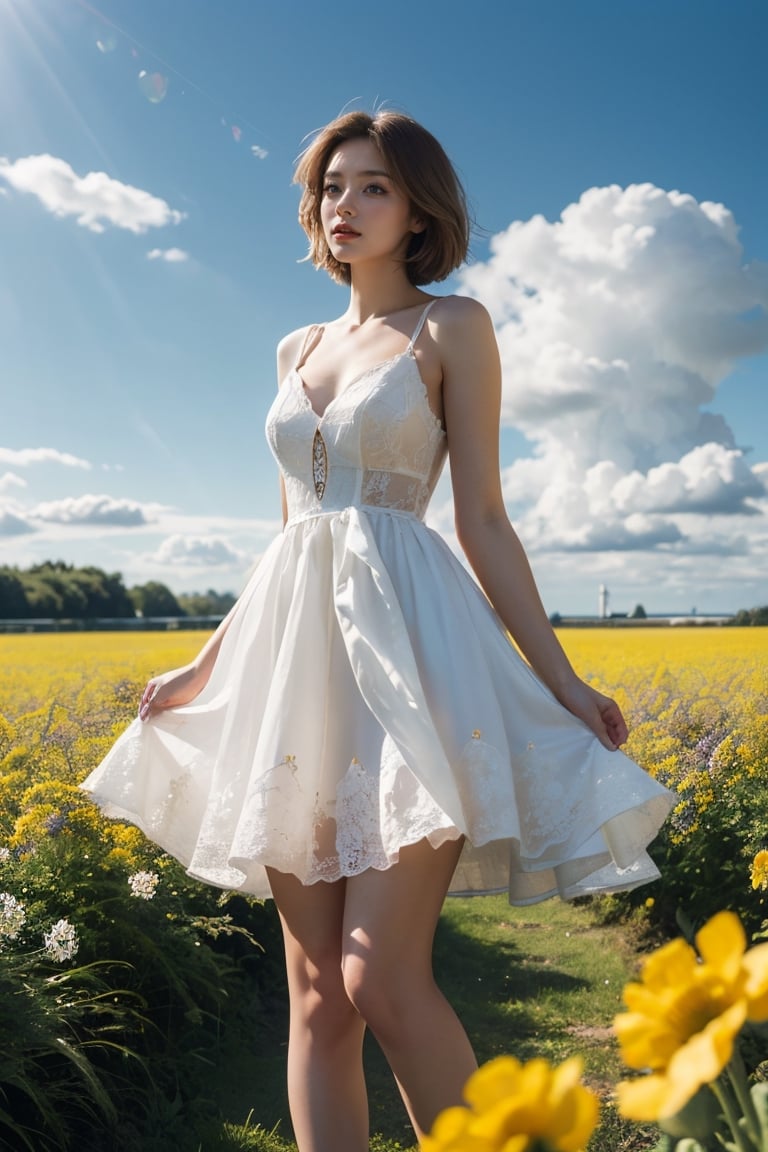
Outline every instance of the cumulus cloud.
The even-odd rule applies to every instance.
[[[68,467],[90,470],[92,466],[90,462],[71,454],[48,447],[20,449],[12,449],[0,447],[0,464],[18,467],[26,467],[37,464],[46,463],[53,463]]]
[[[27,481],[13,472],[5,472],[0,478],[0,493],[11,490],[13,488],[23,488],[27,487]]]
[[[140,235],[151,229],[179,223],[186,215],[172,208],[162,199],[142,189],[120,182],[103,172],[91,171],[80,177],[65,160],[46,154],[23,157],[13,161],[0,157],[0,178],[17,191],[36,196],[45,209],[57,217],[74,217],[78,224],[94,232],[103,233],[108,225]]]
[[[188,252],[176,247],[166,249],[154,248],[147,253],[147,260],[158,260],[170,263],[178,263],[187,261],[190,258]]]
[[[751,517],[763,510],[767,480],[758,463],[751,466],[724,418],[706,409],[739,360],[768,348],[768,264],[745,263],[734,218],[726,207],[648,184],[591,188],[551,223],[540,216],[517,222],[491,240],[489,259],[461,273],[462,289],[484,301],[494,318],[504,366],[502,421],[521,430],[532,444],[532,456],[518,460],[503,475],[505,497],[529,543],[541,549],[609,551],[682,549],[696,537],[696,517]]]
[[[266,159],[268,155],[268,151],[258,145],[251,145],[251,152],[254,157],[261,160]]]
[[[132,527],[144,525],[149,522],[145,509],[140,503],[129,499],[116,499],[106,495],[87,494],[79,497],[69,497],[58,500],[39,503],[29,511],[29,518],[56,524]]]
[[[242,564],[244,558],[241,553],[234,549],[223,538],[212,536],[189,536],[177,534],[165,538],[152,559],[159,564],[171,566],[214,567]]]

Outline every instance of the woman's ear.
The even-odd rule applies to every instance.
[[[413,234],[418,234],[426,230],[427,224],[420,216],[414,216],[411,218],[410,229]]]

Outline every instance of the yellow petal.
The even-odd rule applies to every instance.
[[[599,1100],[590,1090],[583,1088],[576,1095],[576,1105],[575,1112],[572,1118],[569,1131],[559,1136],[556,1147],[562,1152],[578,1152],[586,1146],[590,1139],[599,1119]]]
[[[718,970],[729,984],[738,979],[741,960],[746,948],[746,936],[741,922],[735,913],[728,911],[718,913],[709,920],[696,935],[697,946],[705,963]]]
[[[663,946],[646,958],[642,968],[642,983],[651,990],[655,990],[678,984],[687,978],[698,961],[693,949],[681,938],[676,938]]]
[[[664,1117],[677,1114],[698,1090],[700,1084],[672,1080],[668,1075],[653,1074],[630,1081],[621,1082],[617,1086],[617,1096],[619,1113],[625,1118],[641,1122],[658,1122]]]
[[[550,1094],[552,1101],[555,1105],[580,1084],[580,1080],[583,1070],[583,1059],[577,1055],[567,1059],[553,1070],[552,1074]]]
[[[484,1064],[472,1074],[465,1085],[464,1098],[471,1107],[480,1113],[516,1091],[522,1066],[518,1060],[510,1056],[500,1056]]]
[[[665,1075],[652,1074],[629,1081],[619,1082],[616,1087],[618,1109],[621,1116],[627,1119],[642,1122],[655,1122],[662,1115],[667,1096],[668,1086]]]
[[[518,1135],[509,1138],[499,1149],[499,1152],[526,1152],[530,1145],[530,1138],[526,1135]]]
[[[768,1020],[768,942],[750,949],[744,957],[742,963],[743,968],[746,974],[746,979],[744,991],[748,1002],[748,1018],[754,1022],[760,1022]]]
[[[616,1016],[614,1020],[614,1028],[621,1050],[622,1058],[628,1067],[639,1069],[649,1068],[656,1069],[663,1068],[680,1045],[681,1039],[679,1034],[672,1031],[666,1018],[659,1019],[637,1013],[624,1013]]]
[[[461,1107],[449,1107],[439,1114],[434,1123],[431,1134],[422,1141],[422,1148],[431,1152],[441,1152],[450,1149],[453,1143],[466,1132],[471,1115],[468,1109]]]
[[[746,1000],[741,1000],[706,1025],[704,1029],[692,1036],[671,1059],[667,1068],[667,1078],[685,1086],[688,1099],[701,1085],[714,1081],[732,1057],[735,1038],[739,1032],[746,1018]]]

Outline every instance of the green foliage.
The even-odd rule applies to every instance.
[[[244,999],[259,1007],[254,965],[260,953],[257,943],[261,906],[191,881],[179,865],[126,825],[104,820],[71,780],[71,764],[81,777],[78,728],[61,705],[42,710],[37,723],[17,721],[29,743],[13,746],[13,729],[6,725],[5,755],[0,765],[0,1146],[48,1152],[77,1148],[79,1152],[154,1152],[172,1148],[197,1152],[193,1136],[218,1110],[210,1091],[210,1072],[216,1067],[228,1020],[240,1018]],[[44,945],[54,925],[64,920],[76,933],[76,951],[57,960]]]
[[[177,597],[164,583],[153,581],[126,589],[119,573],[107,573],[96,567],[76,568],[61,561],[46,562],[24,569],[0,566],[0,620],[37,619],[54,619],[58,620],[129,619],[138,614],[144,617],[224,616],[230,610],[236,599],[232,593],[219,593],[210,589],[204,593],[188,593]]]
[[[123,618],[133,617],[135,612],[119,574],[108,574],[95,567],[76,568],[61,561],[34,565],[27,570],[7,567],[0,569],[0,619],[52,618],[57,619],[92,619],[100,617]]]
[[[137,613],[144,617],[177,617],[185,614],[175,596],[165,584],[153,580],[144,585],[132,587],[129,594],[131,601]]]
[[[747,610],[743,609],[739,610],[733,618],[727,623],[737,626],[763,626],[768,625],[768,606],[761,606]]]
[[[228,592],[220,593],[210,589],[204,593],[183,593],[176,598],[184,613],[188,616],[225,616],[235,603],[236,598],[234,594]]]

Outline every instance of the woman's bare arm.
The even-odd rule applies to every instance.
[[[455,296],[446,300],[431,325],[443,368],[443,394],[458,538],[480,583],[499,616],[536,673],[564,706],[585,721],[607,747],[616,747],[626,739],[626,725],[617,704],[578,679],[546,615],[525,551],[507,516],[501,489],[498,453],[501,373],[498,350],[490,318],[480,303]]]

